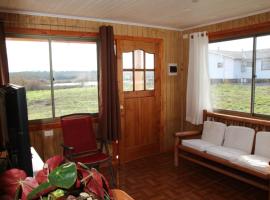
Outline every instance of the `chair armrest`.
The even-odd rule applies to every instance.
[[[60,145],[63,147],[63,153],[65,157],[69,160],[72,160],[73,158],[72,152],[74,149],[74,147],[65,145],[63,144]]]
[[[63,144],[60,145],[64,148],[62,149],[70,151],[74,150],[74,147],[65,145]]]
[[[202,134],[201,131],[182,131],[184,132],[179,132],[175,133],[175,137],[183,138],[195,136],[198,136]]]

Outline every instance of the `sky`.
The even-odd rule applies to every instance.
[[[49,59],[49,44],[47,40],[38,40],[30,39],[32,40],[20,39],[7,39],[6,42],[8,58],[9,70],[10,72],[31,71],[49,71],[50,66]],[[52,41],[52,51],[53,71],[97,71],[97,47],[95,42],[68,42]],[[253,38],[243,38],[245,39],[240,39],[209,44],[209,50],[215,50],[240,51],[250,51],[253,47]],[[257,49],[270,49],[270,35],[267,36],[261,36],[257,38]],[[124,65],[128,67],[128,63],[132,63],[132,56],[127,54],[124,59]],[[148,58],[149,62],[150,66],[153,65],[152,58]]]
[[[219,47],[219,50],[232,51],[240,51],[244,50],[245,51],[249,51],[253,49],[253,39],[252,37],[250,38],[240,39],[228,41],[213,43],[212,42],[209,46],[209,50],[218,50]],[[266,36],[257,37],[257,49],[270,49],[270,35]]]
[[[44,40],[34,40],[32,39],[27,41],[23,39],[7,39],[6,42],[8,58],[9,70],[10,72],[31,71],[49,71],[50,67],[49,58],[49,45],[48,41]],[[92,42],[68,42],[52,41],[52,53],[53,71],[97,71],[97,48],[96,43]]]

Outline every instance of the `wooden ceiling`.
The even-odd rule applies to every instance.
[[[153,26],[176,29],[184,29],[205,24],[218,22],[222,20],[230,19],[268,11],[270,11],[270,0],[0,0],[0,10],[7,12],[14,12],[30,14],[47,15],[61,15],[65,17],[71,17],[101,21],[103,20],[113,22],[144,25],[149,26]]]

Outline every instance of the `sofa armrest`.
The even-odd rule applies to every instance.
[[[179,145],[181,144],[181,140],[187,138],[194,138],[198,137],[203,133],[200,131],[184,131],[182,132],[178,132],[174,134],[175,138],[174,156],[174,160],[175,166],[178,166],[179,158],[178,159]]]
[[[178,137],[182,139],[183,138],[197,136],[201,135],[201,131],[185,131],[181,132],[177,132],[175,133],[175,137]]]

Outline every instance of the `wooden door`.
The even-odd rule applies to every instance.
[[[156,41],[150,42],[131,40],[117,40],[117,53],[119,73],[119,88],[121,112],[122,137],[120,141],[120,163],[126,162],[154,154],[160,153],[160,122],[161,116],[160,89],[160,42]]]

